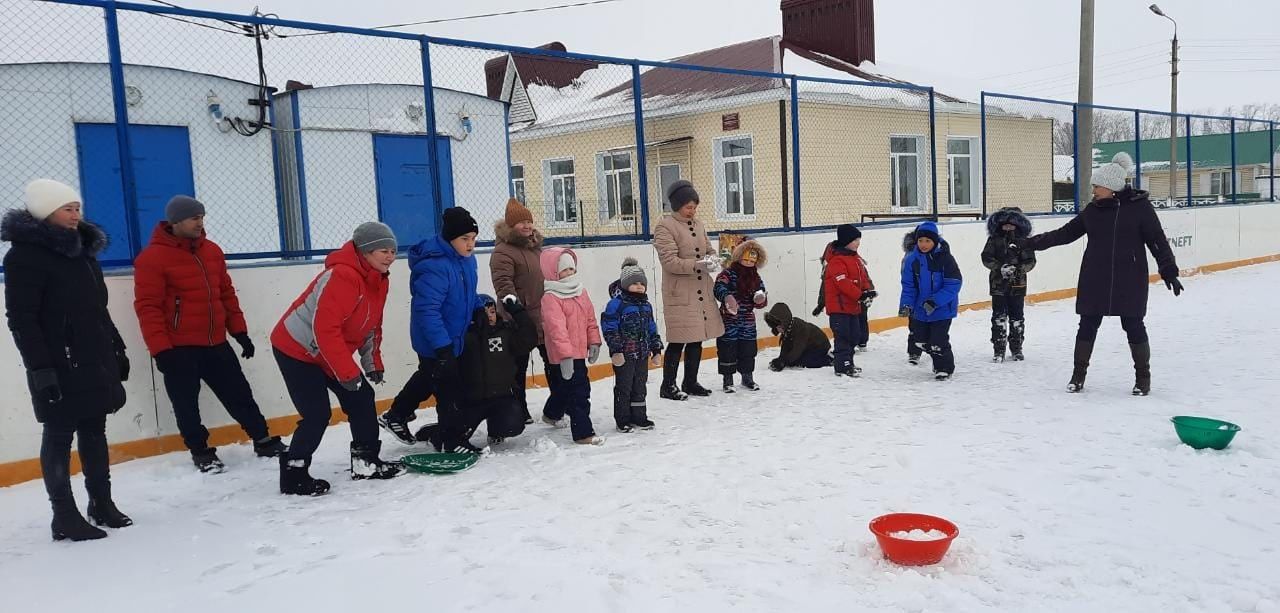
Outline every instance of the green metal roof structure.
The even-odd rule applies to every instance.
[[[1170,149],[1168,138],[1141,140],[1139,152],[1133,140],[1094,144],[1098,152],[1095,157],[1096,163],[1105,163],[1121,151],[1127,152],[1147,170],[1167,169]],[[1191,158],[1195,168],[1230,167],[1232,162],[1231,133],[1220,134],[1198,135],[1191,137]],[[1275,151],[1280,151],[1280,130],[1275,130],[1274,139],[1267,130],[1235,133],[1236,164],[1240,166],[1269,164],[1272,156],[1268,153],[1274,143]],[[1177,139],[1179,168],[1186,168],[1186,137]]]

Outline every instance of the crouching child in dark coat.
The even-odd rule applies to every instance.
[[[992,300],[992,341],[994,353],[993,362],[1004,362],[1006,345],[1014,361],[1023,361],[1023,343],[1025,336],[1024,304],[1028,285],[1028,272],[1036,266],[1035,251],[1019,246],[1031,234],[1032,224],[1018,207],[1006,207],[990,215],[987,223],[988,239],[981,256],[984,265],[990,270],[989,281]]]
[[[789,367],[822,368],[832,366],[831,344],[824,332],[817,326],[794,316],[786,303],[777,303],[765,314],[764,321],[770,328],[773,335],[780,337],[780,355],[769,363],[770,370],[777,372]]]
[[[652,430],[655,424],[648,418],[646,401],[649,364],[656,366],[661,362],[663,343],[657,328],[652,306],[647,295],[647,276],[635,259],[628,257],[623,260],[620,277],[609,286],[610,300],[601,316],[602,333],[610,354],[615,376],[614,399],[614,414],[617,430],[625,434],[637,429]]]
[[[515,383],[516,357],[529,353],[537,346],[537,329],[525,307],[513,296],[504,297],[503,308],[513,318],[509,321],[498,316],[496,305],[492,297],[480,295],[483,307],[475,309],[471,323],[465,334],[464,349],[459,359],[462,388],[460,396],[460,421],[464,429],[464,440],[469,439],[482,421],[487,421],[489,444],[498,444],[523,432],[525,423],[523,410],[517,399]],[[416,435],[417,440],[430,442],[439,452],[443,447],[437,423],[420,428]]]

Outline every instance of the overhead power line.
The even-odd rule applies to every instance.
[[[619,2],[623,0],[592,0],[574,3],[490,13],[450,18],[445,18],[376,26],[366,29],[381,30],[444,23],[502,16],[532,13]],[[301,34],[285,35],[280,35],[281,38],[292,38],[330,34],[333,32],[310,32]]]

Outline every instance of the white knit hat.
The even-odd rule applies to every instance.
[[[576,261],[573,255],[568,250],[564,250],[559,256],[557,262],[557,273],[562,272],[567,269],[574,268],[576,271]]]
[[[1131,157],[1127,153],[1122,151],[1114,156],[1111,163],[1105,164],[1092,171],[1091,183],[1117,192],[1122,191],[1125,186],[1125,181],[1134,165]]]
[[[75,189],[63,183],[49,179],[36,179],[26,185],[24,199],[27,211],[35,218],[42,221],[46,219],[56,210],[70,203],[81,203],[81,196]]]

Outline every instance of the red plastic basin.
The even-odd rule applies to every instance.
[[[959,532],[957,526],[948,520],[931,515],[907,513],[894,513],[877,517],[870,522],[869,527],[875,536],[886,558],[899,565],[917,566],[935,564],[941,561]],[[917,529],[925,531],[938,530],[947,534],[946,538],[930,541],[916,541],[892,537],[891,533]]]

